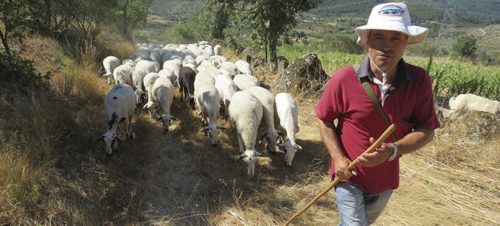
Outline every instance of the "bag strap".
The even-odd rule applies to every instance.
[[[387,124],[389,126],[392,124],[377,98],[371,86],[370,85],[369,78],[366,76],[359,78],[361,84],[363,88],[369,97],[375,108]],[[398,137],[394,134],[393,134],[395,141],[396,141]],[[353,66],[356,72],[356,68],[354,64]]]

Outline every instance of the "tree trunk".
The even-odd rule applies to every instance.
[[[268,62],[269,57],[268,46],[269,48],[268,44],[269,42],[268,38],[268,34],[267,33],[264,41],[264,55],[265,53],[264,58],[265,62]]]
[[[8,44],[8,41],[7,32],[6,30],[4,35],[4,33],[1,29],[0,32],[0,37],[2,41],[3,46],[5,50],[5,51],[9,57],[11,57],[11,53],[10,48]]]
[[[129,0],[126,0],[124,7],[124,19],[123,34],[127,36],[128,36],[128,8]]]
[[[51,29],[52,13],[51,8],[52,10],[52,0],[44,0],[45,4],[45,19],[44,24],[45,22],[46,29],[50,30]],[[45,31],[48,32],[50,31]]]
[[[267,49],[269,52],[269,56],[267,60],[267,62],[273,72],[275,72],[277,68],[277,39],[275,34],[271,31],[269,31],[267,41]]]

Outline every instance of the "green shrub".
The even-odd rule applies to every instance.
[[[353,34],[349,34],[335,33],[337,34],[323,36],[323,41],[319,43],[322,49],[333,51],[349,53],[354,54],[359,54],[363,53],[364,50],[362,46],[361,46],[356,43],[357,39],[357,36]]]
[[[455,42],[453,45],[453,50],[458,56],[468,58],[475,58],[477,49],[477,38],[473,36],[460,36]]]
[[[24,87],[31,87],[38,88],[47,87],[49,83],[52,74],[50,71],[45,74],[41,74],[36,70],[32,61],[24,59],[20,56],[13,52],[11,57],[4,52],[0,52],[0,80],[4,81],[9,81],[19,86]]]
[[[199,34],[197,34],[197,30],[194,24],[189,23],[185,23],[183,24],[177,24],[173,26],[166,31],[166,35],[168,38],[169,42],[174,43],[193,43],[199,41]]]

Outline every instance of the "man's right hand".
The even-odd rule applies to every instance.
[[[340,181],[348,181],[353,175],[356,176],[357,174],[354,168],[352,171],[348,170],[348,167],[351,162],[351,160],[344,156],[338,156],[338,157],[334,159],[335,169],[335,176],[339,178]]]

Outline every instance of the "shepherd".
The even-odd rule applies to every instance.
[[[392,2],[377,5],[373,8],[366,25],[355,28],[358,38],[357,43],[368,49],[368,55],[357,67],[349,66],[337,71],[330,80],[316,107],[320,133],[322,140],[331,157],[330,177],[340,181],[335,187],[335,195],[340,218],[339,225],[368,225],[374,223],[385,207],[392,193],[399,185],[399,157],[414,152],[429,143],[434,138],[434,130],[440,126],[433,108],[432,82],[428,73],[423,69],[405,62],[402,57],[406,46],[424,42],[428,32],[427,28],[411,25],[407,4]],[[371,152],[364,152],[384,131],[391,123],[396,125],[396,131]],[[351,171],[348,167],[355,159],[358,163]],[[334,120],[339,120],[335,125]]]

